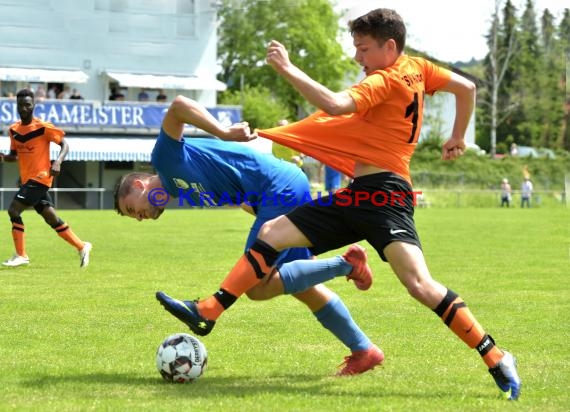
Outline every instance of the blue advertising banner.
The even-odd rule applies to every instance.
[[[163,118],[168,106],[163,104],[147,104],[132,102],[113,102],[81,101],[50,101],[36,102],[34,115],[45,121],[49,121],[60,127],[72,126],[80,127],[149,128],[160,128]],[[241,121],[241,108],[235,107],[218,107],[206,109],[224,125],[228,126]],[[15,99],[6,99],[0,98],[0,125],[8,125],[19,120]]]

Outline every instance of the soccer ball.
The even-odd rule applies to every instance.
[[[185,333],[177,333],[167,337],[160,345],[157,350],[156,357],[156,365],[159,372],[166,381],[181,383],[191,382],[200,377],[207,368],[207,361],[208,357],[206,349],[202,342],[195,337]]]

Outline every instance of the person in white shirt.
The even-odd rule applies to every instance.
[[[524,208],[526,203],[526,207],[530,208],[530,200],[532,193],[533,189],[533,185],[529,177],[525,177],[525,178],[521,186],[521,208]]]
[[[502,179],[501,188],[501,207],[503,207],[506,205],[507,208],[510,207],[511,197],[511,187],[507,178]]]

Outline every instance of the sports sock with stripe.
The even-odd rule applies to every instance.
[[[27,257],[25,246],[25,227],[22,219],[20,216],[15,218],[11,218],[12,226],[12,236],[16,254],[20,256]]]
[[[260,282],[262,278],[270,273],[278,256],[278,251],[263,241],[257,239],[251,247],[239,260],[223,281],[219,290],[213,295],[198,303],[197,306],[199,313],[205,318],[211,320],[215,320],[242,295]]]
[[[503,357],[503,352],[495,346],[494,341],[487,334],[468,308],[464,301],[454,292],[448,289],[446,295],[440,304],[433,310],[455,334],[471,348],[476,348],[482,357],[487,366],[492,367],[498,363]]]
[[[79,251],[81,251],[85,245],[83,241],[76,235],[74,233],[68,225],[62,221],[59,221],[57,225],[51,226],[61,238],[74,247]]]

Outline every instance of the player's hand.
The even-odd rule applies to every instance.
[[[249,126],[248,122],[240,122],[242,123],[237,123],[229,127],[226,132],[224,136],[224,140],[230,141],[245,142],[250,141],[257,138],[257,131],[252,132]]]
[[[266,58],[267,63],[271,65],[275,69],[278,71],[283,68],[291,65],[288,52],[284,46],[276,40],[272,40],[267,47]]]
[[[442,160],[453,160],[463,155],[466,147],[465,142],[463,138],[454,138],[452,137],[445,142],[442,147]]]
[[[60,173],[61,169],[61,165],[58,161],[54,161],[51,166],[50,172],[51,176],[58,176]]]

